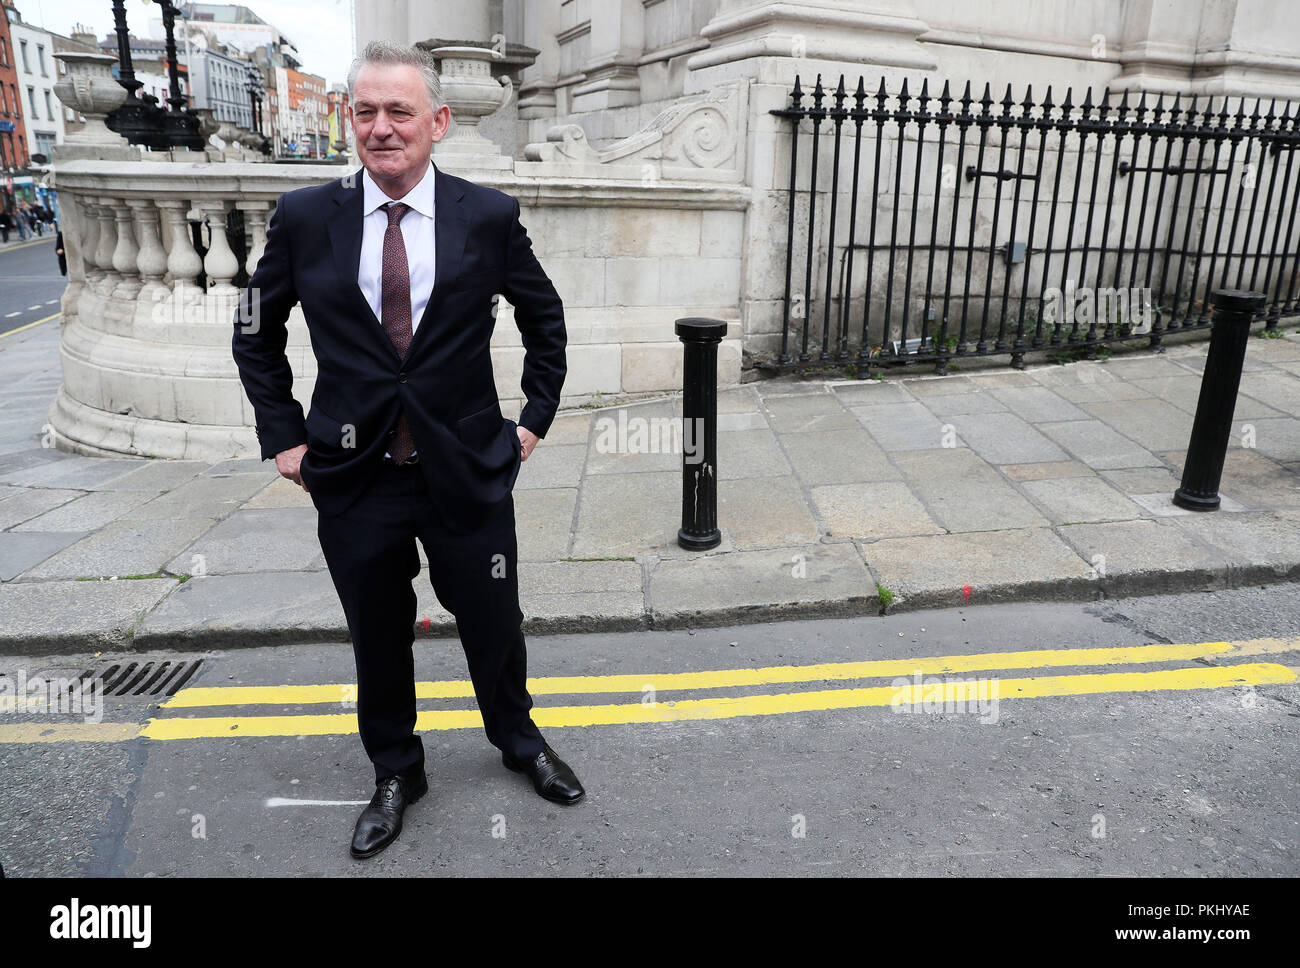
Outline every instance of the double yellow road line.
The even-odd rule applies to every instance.
[[[924,677],[1072,667],[1099,667],[1199,661],[1199,665],[1149,671],[1123,671],[995,679],[998,700],[1114,693],[1197,690],[1289,683],[1299,678],[1290,666],[1267,662],[1208,664],[1256,656],[1300,651],[1300,637],[1241,641],[1106,648],[1057,649],[675,673],[535,678],[528,682],[533,696],[638,694],[639,701],[610,704],[535,706],[532,716],[540,728],[674,722],[923,703],[933,679],[920,683]],[[131,723],[72,724],[34,723],[0,726],[0,742],[162,740],[355,734],[355,711],[335,713],[152,718],[142,725]],[[337,704],[356,699],[353,683],[307,685],[186,687],[164,705],[167,712],[184,709]],[[665,700],[684,691],[856,680],[895,679],[888,685]],[[420,731],[482,728],[477,708],[421,710],[415,727]],[[468,680],[417,682],[416,691],[419,699],[471,699],[474,693]],[[975,701],[974,690],[957,690],[958,699]]]

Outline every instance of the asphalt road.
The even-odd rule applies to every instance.
[[[417,642],[417,680],[457,681],[421,703],[431,793],[408,810],[400,840],[370,862],[353,861],[346,852],[353,823],[374,787],[342,686],[354,679],[347,645],[286,646],[194,654],[203,665],[167,708],[110,699],[102,724],[37,712],[0,717],[0,863],[8,876],[511,874],[516,875],[1295,875],[1300,873],[1300,598],[1296,586],[1079,604],[991,606],[848,620],[786,622],[726,629],[531,638],[530,675],[584,677],[534,688],[535,714],[551,744],[575,767],[589,791],[584,803],[565,809],[539,799],[524,779],[505,770],[479,728],[448,710],[473,710],[458,642],[433,639]],[[999,701],[906,709],[880,697],[914,680],[913,667],[926,683],[983,677]],[[106,655],[0,661],[7,675],[74,675],[114,659]],[[1154,645],[1160,649],[1116,655],[1083,651]],[[895,666],[808,666],[892,659]],[[289,684],[325,687],[289,694]],[[975,656],[924,664],[926,657]]]
[[[0,247],[0,335],[59,313],[61,296],[66,286],[66,278],[60,274],[55,253],[55,236],[48,232],[44,237]]]

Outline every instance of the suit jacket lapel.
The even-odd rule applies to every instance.
[[[393,357],[397,358],[396,352],[360,288],[358,277],[363,234],[362,221],[364,195],[359,168],[356,173],[337,182],[334,194],[335,207],[326,216],[329,237],[334,257],[335,267],[347,298],[353,302],[365,328],[372,330]]]
[[[434,225],[435,229],[435,281],[430,297],[415,330],[411,345],[408,349],[408,357],[414,352],[417,343],[424,343],[430,338],[428,333],[439,325],[438,308],[446,292],[458,275],[468,233],[469,213],[463,201],[464,193],[458,182],[435,167]]]

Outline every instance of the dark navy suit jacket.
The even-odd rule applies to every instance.
[[[444,521],[457,530],[473,528],[509,496],[517,477],[521,458],[517,424],[544,438],[555,416],[566,371],[566,332],[561,299],[533,253],[515,198],[435,169],[435,285],[404,359],[400,359],[357,284],[362,234],[363,189],[359,171],[340,180],[283,194],[269,222],[266,246],[236,314],[232,350],[246,392],[254,408],[262,459],[306,443],[301,475],[320,514],[335,515],[349,508],[379,468],[401,410],[406,414],[430,493]],[[518,424],[502,416],[489,353],[497,293],[512,303],[525,350],[521,387],[526,400]],[[291,394],[293,376],[286,355],[286,321],[294,303],[301,303],[319,371],[307,416]]]

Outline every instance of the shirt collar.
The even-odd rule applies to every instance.
[[[395,200],[386,195],[372,178],[368,170],[363,168],[363,217],[368,216],[383,205],[393,201],[398,201],[417,212],[430,218],[434,217],[434,203],[435,185],[434,170],[431,162],[421,180],[403,198]]]

